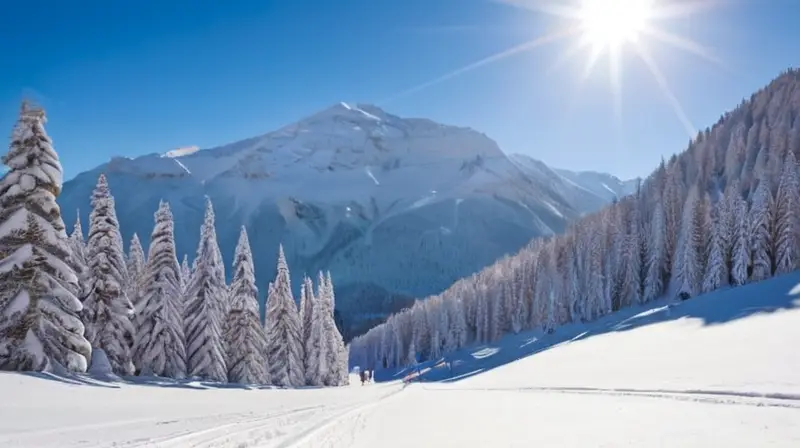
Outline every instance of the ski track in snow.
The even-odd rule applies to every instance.
[[[132,445],[122,444],[116,445],[121,447],[128,446],[132,448],[151,447],[172,447],[177,448],[189,446],[196,447],[250,447],[282,435],[284,427],[299,423],[298,418],[310,416],[325,409],[323,405],[306,408],[302,408],[265,416],[239,420],[206,428],[201,430],[166,436],[159,439],[148,439],[140,443]]]
[[[403,392],[405,387],[395,390],[381,397],[377,400],[363,405],[357,405],[346,410],[316,424],[304,431],[292,437],[276,447],[281,448],[289,448],[329,446],[347,446],[337,444],[331,445],[331,442],[342,435],[342,428],[348,428],[347,424],[352,422],[352,420],[360,420],[363,416],[366,410],[370,410],[380,405],[391,397]],[[355,434],[355,428],[350,428],[346,433],[353,435]]]
[[[511,392],[585,394],[616,397],[617,396],[626,396],[665,399],[713,404],[730,405],[740,405],[762,407],[775,407],[800,409],[800,395],[794,394],[746,392],[733,391],[697,390],[638,389],[617,388],[569,387],[556,387],[460,388],[449,387],[445,388],[434,388],[424,387],[426,391],[449,392]]]

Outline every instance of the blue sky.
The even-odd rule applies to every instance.
[[[269,132],[339,101],[374,103],[397,115],[430,118],[444,123],[473,127],[495,139],[506,152],[523,152],[558,167],[605,171],[624,177],[649,174],[662,156],[686,149],[689,135],[645,65],[629,50],[623,56],[622,127],[614,118],[607,64],[603,58],[585,83],[579,81],[587,51],[554,70],[548,70],[571,41],[558,42],[508,57],[404,96],[395,95],[542,34],[554,23],[550,17],[490,0],[414,0],[392,1],[346,0],[194,0],[84,1],[40,0],[34,10],[24,2],[7,2],[0,21],[0,127],[11,131],[22,96],[33,98],[48,108],[48,129],[69,178],[117,155],[133,156],[191,145],[210,147]],[[663,28],[707,46],[725,63],[721,66],[666,44],[647,43],[693,127],[704,128],[789,66],[800,66],[799,2],[795,0],[710,0],[716,5],[690,17],[658,23]]]

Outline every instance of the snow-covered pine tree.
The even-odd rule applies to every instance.
[[[663,207],[660,201],[656,203],[651,219],[650,232],[650,237],[647,241],[647,251],[648,255],[647,274],[645,281],[644,294],[644,301],[650,301],[655,300],[663,294],[667,271],[665,251],[666,249],[665,224]]]
[[[770,189],[768,180],[761,179],[756,189],[752,199],[749,216],[750,220],[749,227],[751,234],[751,242],[752,264],[751,281],[759,281],[769,278],[772,274],[772,229],[774,201]]]
[[[192,270],[190,265],[188,261],[188,257],[185,253],[181,265],[181,274],[182,292],[185,292],[186,288],[191,281]]]
[[[87,244],[88,268],[93,281],[93,288],[84,302],[87,320],[86,325],[86,335],[94,349],[101,349],[105,352],[113,372],[119,375],[133,375],[132,351],[134,328],[131,320],[134,310],[133,306],[128,298],[125,286],[125,259],[114,200],[105,177],[102,173],[99,178],[91,200],[92,207]]]
[[[23,102],[18,120],[13,130],[9,151],[2,160],[9,169],[0,181],[0,316],[0,370],[51,371],[63,369],[85,373],[91,354],[91,346],[84,336],[84,327],[79,317],[82,307],[77,295],[79,290],[77,274],[69,263],[70,249],[65,227],[56,198],[61,192],[63,173],[58,157],[44,128],[45,112]]]
[[[665,262],[668,272],[668,277],[672,282],[675,275],[673,268],[678,262],[675,258],[679,253],[679,239],[682,223],[683,208],[682,189],[682,180],[683,172],[679,163],[670,163],[666,172],[665,187],[662,197],[663,210],[664,214],[665,232],[664,248]]]
[[[308,276],[304,276],[303,282],[301,286],[301,295],[300,314],[302,329],[302,341],[304,356],[304,373],[308,368],[306,364],[309,360],[309,354],[313,353],[314,348],[310,345],[311,331],[312,329],[315,298],[313,282]],[[303,377],[308,378],[305,372]]]
[[[306,310],[304,317],[310,319],[308,330],[308,338],[304,346],[305,347],[304,356],[305,378],[306,384],[312,386],[325,386],[324,382],[330,368],[328,364],[327,348],[325,330],[325,310],[323,306],[320,302],[323,297],[324,278],[320,272],[317,295],[313,293],[313,285],[310,287],[312,292],[309,293],[309,287],[306,283],[305,290],[307,295]],[[308,304],[312,304],[309,308]]]
[[[789,151],[784,161],[775,203],[775,220],[773,242],[774,240],[775,274],[784,274],[797,269],[800,264],[800,182],[798,182],[798,167],[793,151]]]
[[[279,249],[276,278],[270,289],[267,304],[265,324],[267,335],[267,352],[270,375],[272,384],[283,387],[295,387],[304,385],[306,381],[303,372],[303,361],[302,330],[298,310],[291,291],[290,276],[283,249],[282,244]]]
[[[258,290],[256,286],[252,254],[246,230],[242,225],[238,243],[235,252],[233,267],[234,275],[230,292],[230,310],[224,324],[224,339],[227,355],[226,362],[228,370],[228,380],[233,383],[246,384],[269,384],[269,379],[266,355],[267,351],[266,338],[259,316],[259,311],[257,298]]]
[[[135,318],[136,334],[134,345],[134,364],[142,375],[156,375],[178,379],[186,377],[186,352],[180,301],[179,268],[175,250],[173,217],[168,204],[162,200],[155,215],[155,225],[150,240],[150,244],[141,287],[139,294],[140,298]]]
[[[315,301],[314,287],[312,281],[308,276],[304,276],[302,286],[301,284],[300,315],[302,322],[304,347],[306,344],[310,334],[313,317],[313,309]]]
[[[71,259],[73,267],[78,277],[79,287],[79,298],[84,298],[89,291],[91,281],[91,277],[88,273],[86,255],[86,246],[80,218],[80,211],[76,211],[76,221],[73,227],[73,230],[69,237],[69,244],[71,252]]]
[[[710,250],[708,257],[708,261],[701,289],[703,293],[711,292],[727,284],[729,277],[728,267],[725,258],[725,242],[728,237],[727,233],[728,229],[725,222],[725,218],[723,210],[723,201],[719,201],[712,213]]]
[[[213,206],[207,197],[205,216],[201,231],[196,258],[196,268],[185,294],[185,306],[183,310],[184,332],[186,340],[187,370],[189,376],[212,381],[225,382],[227,378],[221,321],[227,309],[227,294],[224,273],[219,266],[221,259],[218,255],[219,249],[216,238]]]
[[[703,229],[699,228],[701,221],[700,217],[703,212],[703,205],[702,194],[697,186],[693,186],[683,208],[684,213],[680,235],[673,260],[673,278],[675,293],[679,296],[693,297],[699,293],[703,274],[703,264],[701,259],[706,241],[702,240]]]
[[[349,384],[348,361],[348,357],[343,338],[335,322],[334,315],[335,294],[330,271],[328,271],[325,276],[324,287],[325,292],[324,297],[325,308],[324,313],[326,321],[325,329],[326,333],[325,338],[329,346],[327,353],[330,368],[326,384],[330,386],[341,386]]]
[[[739,286],[746,284],[748,280],[748,273],[751,261],[749,219],[747,212],[747,206],[745,200],[738,195],[731,199],[732,227],[731,233],[732,237],[731,268],[731,284]]]
[[[623,279],[622,302],[623,306],[642,303],[641,252],[639,212],[635,204],[632,204],[626,220],[627,234],[625,238],[624,248],[625,258],[625,270],[623,274]]]
[[[407,367],[411,367],[417,364],[417,350],[413,338],[410,343],[405,357],[404,358],[403,366]]]
[[[127,289],[127,295],[133,306],[136,313],[141,312],[140,301],[140,290],[145,272],[146,262],[145,253],[138,236],[135,232],[130,243],[127,259],[128,282]]]
[[[331,275],[331,271],[327,271],[325,276],[326,286],[328,289],[330,305],[331,313],[335,310],[335,297]]]

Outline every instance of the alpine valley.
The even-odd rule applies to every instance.
[[[126,246],[135,232],[146,247],[160,199],[169,201],[175,218],[175,233],[178,256],[194,258],[207,195],[215,205],[218,241],[226,264],[229,268],[241,225],[246,226],[252,246],[258,286],[263,287],[275,276],[275,257],[282,242],[293,277],[293,290],[298,293],[303,272],[311,276],[320,270],[329,270],[336,283],[336,310],[348,340],[419,298],[434,294],[506,255],[517,252],[534,237],[563,232],[568,222],[635,191],[638,180],[624,181],[603,173],[559,171],[525,155],[507,156],[492,139],[472,129],[439,124],[426,119],[400,118],[373,106],[341,103],[268,134],[209,149],[186,148],[134,158],[116,158],[65,183],[58,201],[66,223],[75,222],[78,210],[85,224],[90,208],[90,197],[100,173],[106,176],[116,202],[116,208]]]

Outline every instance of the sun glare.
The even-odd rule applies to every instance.
[[[651,0],[583,0],[578,13],[582,34],[590,45],[602,47],[617,47],[627,42],[635,43],[638,39],[641,32],[647,27],[651,15],[652,5]]]
[[[691,16],[717,4],[722,0],[495,0],[499,2],[529,9],[537,14],[543,14],[554,18],[556,26],[549,31],[530,40],[490,55],[399,93],[386,100],[390,101],[422,90],[506,58],[561,40],[571,41],[547,71],[551,71],[585,51],[581,84],[591,75],[602,57],[607,57],[611,92],[615,116],[621,118],[623,79],[622,72],[625,58],[632,56],[639,60],[650,72],[659,89],[690,136],[695,136],[696,132],[661,69],[651,44],[657,42],[694,54],[720,66],[726,65],[707,48],[688,37],[669,31],[667,19],[674,19]]]

